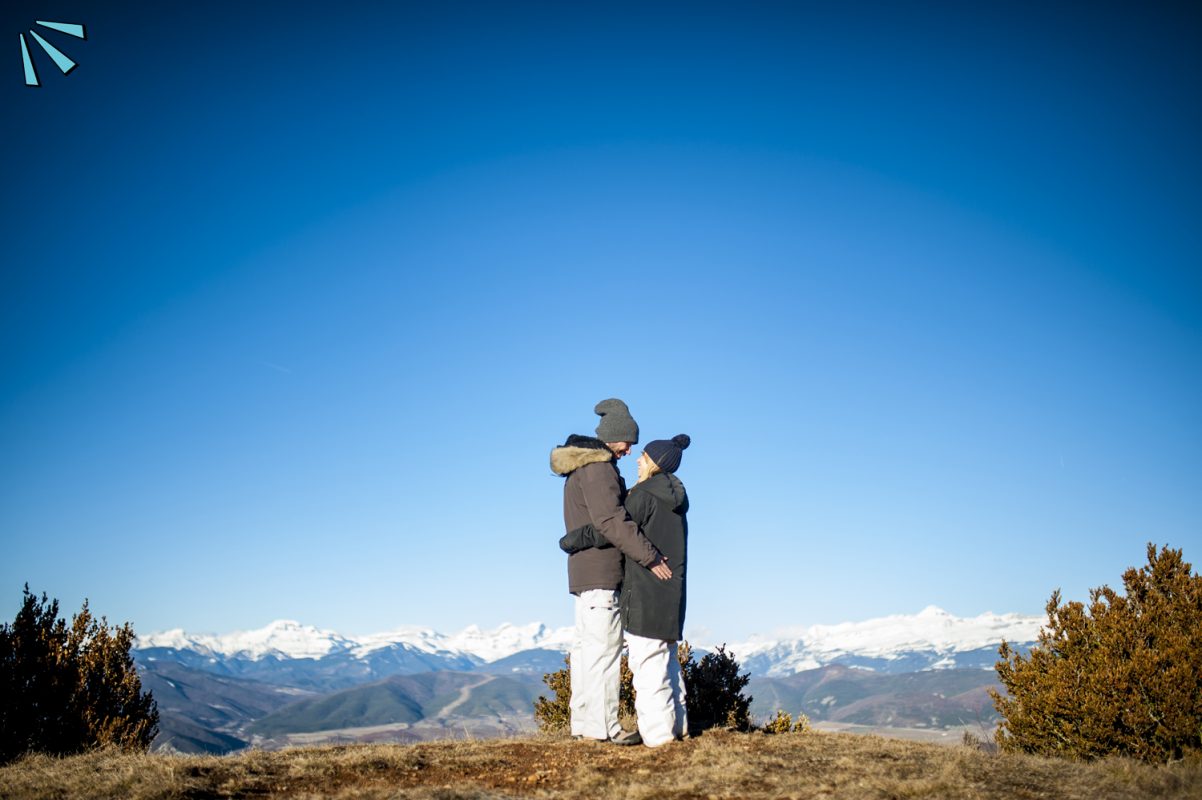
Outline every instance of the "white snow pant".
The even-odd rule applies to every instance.
[[[677,656],[677,642],[652,639],[626,633],[625,637],[629,650],[629,662],[632,672],[639,732],[645,745],[655,747],[684,736],[687,730],[686,691]]]
[[[575,633],[570,658],[571,703],[571,734],[603,740],[619,735],[622,730],[618,720],[620,665],[622,637],[618,591],[613,590],[587,590],[575,596]]]

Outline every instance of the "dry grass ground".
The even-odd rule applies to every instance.
[[[1038,758],[992,755],[965,747],[950,747],[865,736],[814,733],[771,736],[717,732],[655,750],[539,736],[506,740],[435,742],[407,745],[364,745],[250,752],[228,757],[137,755],[103,752],[61,759],[34,755],[0,769],[0,798],[316,798],[418,798],[424,800],[495,798],[664,798],[698,800],[713,798],[937,798],[941,800],[1046,798],[1092,800],[1163,798],[1202,798],[1202,763],[1156,767],[1119,759],[1088,764]]]

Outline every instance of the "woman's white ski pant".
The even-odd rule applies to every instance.
[[[683,737],[687,731],[686,692],[677,655],[677,642],[652,639],[626,633],[625,637],[629,650],[629,662],[632,672],[639,731],[645,745],[655,747]]]

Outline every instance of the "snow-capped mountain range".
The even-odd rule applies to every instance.
[[[774,637],[755,637],[730,647],[742,665],[754,674],[779,677],[838,663],[890,672],[904,672],[928,669],[967,668],[992,668],[997,659],[997,647],[1003,639],[1014,645],[1025,646],[1035,642],[1045,618],[987,612],[972,618],[958,618],[935,606],[929,606],[915,615],[894,615],[865,621],[782,630]]]
[[[540,623],[518,626],[505,624],[492,631],[484,631],[474,624],[451,636],[426,628],[407,625],[387,632],[358,637],[352,637],[289,620],[278,620],[260,629],[220,635],[204,634],[194,635],[178,629],[138,637],[137,649],[164,648],[174,650],[186,650],[205,655],[256,661],[269,657],[280,659],[319,659],[340,654],[364,658],[377,651],[400,646],[406,649],[434,656],[467,657],[479,663],[489,663],[526,650],[545,649],[566,652],[571,644],[572,628],[551,629]]]
[[[238,662],[242,673],[257,662],[316,662],[332,667],[337,663],[365,668],[372,672],[412,672],[436,669],[479,669],[494,665],[494,671],[535,671],[560,661],[572,640],[572,627],[552,629],[538,622],[522,626],[506,624],[490,631],[471,626],[450,636],[427,628],[409,626],[356,638],[292,621],[277,621],[257,630],[220,635],[193,635],[177,629],[139,637],[136,648],[142,658],[151,661],[166,657],[196,663]],[[958,618],[932,605],[915,615],[897,615],[864,621],[788,630],[726,646],[746,669],[757,675],[779,677],[835,663],[888,672],[906,672],[930,669],[992,667],[1001,639],[1020,646],[1034,642],[1044,621],[1042,617],[987,613],[971,618]],[[695,642],[696,649],[712,650],[710,643]]]

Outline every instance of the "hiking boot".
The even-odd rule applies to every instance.
[[[630,746],[642,744],[642,738],[638,731],[624,731],[608,740],[613,744],[623,746]]]

